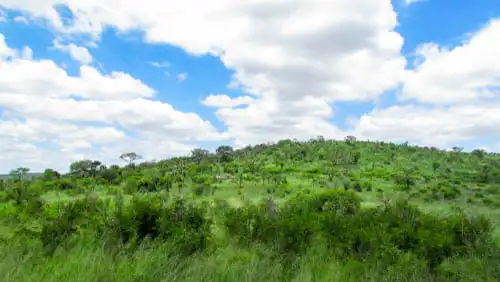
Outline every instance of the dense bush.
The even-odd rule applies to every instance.
[[[483,246],[489,244],[491,225],[484,217],[470,217],[459,211],[449,217],[441,218],[422,213],[419,209],[405,202],[399,201],[394,204],[367,209],[359,210],[359,201],[355,195],[347,192],[335,191],[313,196],[299,196],[278,207],[274,203],[267,201],[256,206],[249,204],[239,208],[225,207],[223,222],[230,237],[237,238],[239,242],[246,246],[250,243],[263,243],[280,253],[303,253],[310,245],[313,240],[324,240],[334,256],[344,260],[351,259],[363,260],[376,258],[390,260],[402,252],[408,252],[425,261],[430,268],[434,269],[447,259],[477,251]]]

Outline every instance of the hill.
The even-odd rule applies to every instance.
[[[135,164],[140,156],[132,152],[121,156],[129,165],[108,167],[93,159],[72,163],[69,174],[63,175],[49,169],[34,179],[19,177],[1,183],[0,206],[6,228],[0,229],[0,240],[3,253],[1,272],[21,280],[35,279],[40,273],[54,280],[85,276],[86,281],[102,280],[181,281],[191,280],[204,281],[401,281],[496,281],[500,278],[499,219],[500,195],[500,156],[480,150],[466,153],[457,148],[450,152],[429,148],[380,142],[360,142],[348,136],[345,141],[316,139],[305,142],[286,140],[273,144],[263,144],[236,150],[228,146],[220,146],[214,154],[202,149],[195,149],[190,156]],[[30,258],[23,260],[23,250],[29,250]],[[61,271],[51,272],[55,266]]]

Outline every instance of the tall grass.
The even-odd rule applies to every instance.
[[[490,222],[481,217],[471,217],[460,211],[441,217],[425,213],[403,201],[370,208],[361,208],[358,196],[351,191],[328,190],[317,194],[299,194],[280,204],[267,200],[257,204],[247,202],[235,208],[223,200],[211,205],[190,204],[181,200],[167,199],[161,195],[136,195],[125,202],[121,196],[104,199],[91,196],[64,203],[47,202],[35,197],[3,214],[3,225],[8,227],[0,237],[0,281],[425,281],[500,281],[500,250],[492,243]]]

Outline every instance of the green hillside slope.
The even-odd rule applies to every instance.
[[[0,184],[0,212],[2,216],[0,272],[2,281],[53,281],[109,281],[500,281],[499,217],[500,213],[500,156],[479,150],[467,154],[458,148],[449,152],[436,149],[377,142],[359,142],[350,136],[344,141],[331,141],[320,138],[306,142],[287,140],[235,150],[227,146],[220,146],[214,154],[199,148],[186,157],[139,163],[140,156],[134,153],[121,155],[127,166],[105,166],[95,159],[73,163],[68,174],[63,175],[49,169],[32,180],[20,169]]]

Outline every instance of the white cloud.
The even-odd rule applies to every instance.
[[[500,108],[500,103],[490,104],[482,104],[453,106],[455,107],[447,108],[440,107],[431,109],[423,107],[413,106],[393,106],[389,108],[380,110],[376,110],[361,117],[356,126],[355,134],[360,137],[365,138],[398,141],[396,142],[408,141],[415,142],[423,145],[427,144],[444,147],[450,147],[460,142],[468,140],[493,137],[500,135],[500,117],[497,113]]]
[[[170,62],[164,61],[162,62],[150,62],[150,63],[153,67],[160,68],[168,68],[170,66]]]
[[[86,99],[105,100],[127,100],[142,97],[148,98],[153,96],[155,91],[129,75],[121,72],[114,72],[105,76],[101,75],[95,68],[88,66],[80,66],[80,77],[72,77],[50,60],[42,60],[36,61],[20,59],[18,58],[8,62],[4,62],[0,68],[0,92],[4,95],[13,95],[21,99],[20,94],[34,99],[42,97],[65,98],[76,96]],[[41,95],[41,89],[45,89]]]
[[[270,141],[276,141],[287,138],[296,138],[300,140],[304,140],[321,135],[327,138],[342,138],[347,134],[340,130],[329,121],[333,117],[333,112],[329,104],[323,99],[310,96],[306,96],[298,100],[278,100],[276,96],[269,95],[261,99],[256,100],[247,107],[238,109],[224,108],[217,110],[216,115],[221,120],[229,127],[229,135],[235,138],[235,145],[240,146],[263,143]]]
[[[4,22],[5,24],[7,21],[7,16],[6,12],[4,12],[1,8],[0,11],[0,23]]]
[[[380,109],[364,115],[355,125],[357,134],[364,137],[402,141],[407,140],[417,142],[421,144],[431,144],[450,147],[462,141],[480,140],[484,138],[498,138],[500,134],[500,118],[498,114],[500,107],[500,20],[494,20],[475,33],[461,45],[453,48],[445,48],[432,43],[421,45],[416,52],[421,56],[416,68],[408,72],[401,94],[402,99],[414,99],[432,106],[392,106],[386,109]]]
[[[402,77],[406,62],[400,51],[404,40],[394,29],[397,23],[396,14],[389,0],[324,1],[320,0],[272,1],[239,1],[219,0],[215,3],[203,1],[144,1],[139,4],[135,0],[119,1],[120,9],[112,9],[118,5],[118,1],[66,1],[75,15],[74,25],[64,27],[51,11],[51,0],[35,5],[11,0],[9,7],[21,7],[35,15],[43,16],[52,21],[55,30],[62,32],[86,32],[97,37],[106,25],[111,25],[121,31],[140,29],[144,31],[146,42],[173,44],[197,56],[208,53],[218,55],[226,66],[235,71],[233,85],[239,85],[246,91],[255,96],[255,103],[245,109],[222,109],[218,114],[238,143],[245,143],[282,137],[304,136],[308,134],[315,136],[322,132],[331,135],[341,134],[325,116],[317,116],[309,111],[307,105],[302,105],[303,101],[310,102],[312,106],[320,105],[321,109],[329,107],[329,103],[338,100],[352,100],[363,101],[375,99],[385,91],[398,85]],[[261,111],[269,118],[263,125],[244,127],[248,120],[260,120]],[[276,131],[276,124],[287,124],[283,129]],[[277,105],[272,110],[267,103]]]
[[[248,96],[241,96],[234,98],[232,98],[224,94],[214,94],[206,97],[202,102],[205,106],[216,107],[221,108],[234,107],[242,105],[247,105],[252,103],[254,99]]]
[[[182,82],[183,81],[187,79],[188,75],[188,74],[184,72],[185,73],[180,73],[177,75],[177,79]]]
[[[5,37],[4,35],[0,33],[0,60],[4,59],[5,58],[14,56],[15,52],[15,51],[8,47],[6,41],[5,42]]]
[[[441,47],[432,43],[421,45],[417,52],[420,57],[420,62],[415,70],[410,71],[406,79],[402,94],[403,99],[414,99],[426,103],[449,104],[456,104],[469,103],[483,99],[500,99],[500,19],[493,21],[476,33],[461,45],[451,49]]]
[[[403,41],[400,35],[393,30],[397,24],[396,15],[389,0],[324,1],[320,0],[274,1],[242,1],[219,0],[214,4],[203,1],[159,1],[146,0],[139,4],[133,0],[119,1],[121,9],[110,9],[119,3],[113,0],[101,1],[57,1],[67,3],[75,15],[75,24],[69,27],[62,27],[58,18],[53,16],[51,10],[52,1],[45,0],[35,5],[28,1],[8,0],[4,6],[23,8],[37,15],[49,18],[57,30],[88,32],[99,35],[105,25],[112,25],[122,31],[138,28],[145,30],[146,39],[151,42],[167,43],[177,45],[192,53],[199,54],[211,53],[220,54],[225,65],[236,70],[235,79],[251,92],[260,95],[273,91],[289,99],[309,95],[348,100],[356,99],[361,100],[375,97],[385,90],[396,85],[406,60],[399,54]]]
[[[87,65],[92,63],[93,59],[92,55],[90,53],[87,48],[80,46],[78,46],[72,43],[65,45],[60,43],[56,40],[55,42],[54,40],[54,48],[65,52],[70,54],[71,57],[76,61],[81,63],[82,64]]]
[[[13,21],[17,23],[29,24],[28,23],[28,21],[25,17],[21,16],[17,16],[15,17],[14,17]]]
[[[217,106],[216,115],[228,128],[228,135],[239,145],[289,138],[306,139],[318,135],[340,138],[348,134],[331,123],[334,113],[330,104],[340,101],[372,101],[404,82],[400,97],[436,105],[431,108],[412,106],[395,106],[365,114],[348,132],[372,139],[397,139],[436,144],[442,144],[488,135],[498,123],[491,114],[500,102],[480,103],[485,97],[495,101],[498,89],[498,24],[494,22],[472,36],[470,40],[456,48],[446,49],[431,43],[420,47],[421,62],[415,70],[405,72],[406,60],[401,53],[403,39],[395,30],[397,19],[390,0],[340,0],[336,1],[306,0],[233,1],[229,0],[204,1],[194,0],[177,1],[131,0],[60,0],[55,1],[2,0],[3,5],[10,8],[20,8],[32,15],[48,19],[58,34],[84,32],[97,38],[104,28],[111,26],[122,32],[137,30],[144,31],[144,41],[177,46],[194,55],[217,55],[229,70],[235,71],[231,85],[241,87],[252,101],[246,108],[232,108],[243,98],[227,99],[223,96],[209,96],[203,101],[206,105]],[[76,108],[64,94],[66,89],[54,78],[48,92],[53,94],[36,103],[44,103],[57,114],[71,120],[105,118],[135,130],[151,128],[150,135],[158,125],[157,115],[164,119],[178,113],[174,120],[183,120],[185,113],[179,113],[161,103],[148,100],[154,94],[147,91],[131,91],[118,104],[107,100],[78,102],[78,110],[66,114],[60,108]],[[28,103],[35,88],[26,87],[25,95],[5,96],[5,103],[27,115],[44,116],[44,111]],[[55,2],[68,4],[75,16],[72,26],[64,26],[52,7]],[[223,138],[193,113],[189,131],[204,132],[204,138]],[[155,109],[146,115],[144,106],[138,106],[137,112],[123,105],[131,99]],[[114,77],[100,75],[96,70],[89,67],[83,71],[80,80],[86,80],[85,70],[94,71],[97,77],[111,81],[109,87],[116,87]],[[89,90],[75,83],[77,92],[97,100],[99,95],[91,95]],[[55,77],[68,80],[64,71],[54,71]],[[117,98],[116,89],[102,94]],[[124,118],[123,112],[134,113],[134,118]],[[32,75],[32,81],[50,82]],[[483,114],[481,118],[472,118],[471,114]],[[64,107],[50,106],[65,102]],[[480,109],[488,104],[484,114]],[[173,132],[183,132],[179,126]],[[88,109],[97,109],[90,115]],[[135,87],[123,87],[122,91]],[[98,112],[105,107],[105,113]]]
[[[4,42],[4,37],[0,34],[0,46],[1,54],[7,54],[12,58],[8,60],[0,59],[0,106],[4,108],[3,116],[0,116],[0,151],[10,151],[2,156],[0,171],[5,171],[19,165],[26,165],[38,171],[46,167],[66,168],[71,161],[83,158],[96,158],[115,163],[119,154],[126,151],[135,151],[150,158],[155,158],[187,152],[195,146],[195,141],[204,140],[219,140],[227,137],[217,132],[209,122],[202,119],[196,114],[177,111],[171,105],[149,99],[155,94],[154,90],[127,74],[117,71],[105,76],[90,66],[81,66],[79,76],[70,76],[51,60],[32,60],[27,48],[22,52],[10,49]],[[74,96],[80,97],[85,100],[74,100]]]
[[[254,97],[227,99],[222,96],[209,96],[203,102],[210,106],[220,106],[216,113],[219,119],[228,126],[228,134],[239,144],[253,143],[292,137],[304,139],[319,135],[327,137],[343,137],[344,133],[329,122],[333,114],[330,103],[337,100],[362,101],[375,99],[385,91],[398,85],[403,76],[406,61],[400,52],[404,40],[394,29],[398,23],[390,0],[323,1],[319,0],[273,1],[243,1],[217,0],[215,4],[204,1],[143,1],[140,5],[131,0],[120,1],[120,10],[109,8],[117,5],[117,1],[65,1],[75,15],[74,25],[65,28],[51,11],[51,1],[41,1],[36,5],[23,1],[11,0],[8,6],[22,8],[37,16],[43,16],[52,21],[54,29],[60,32],[87,32],[97,37],[106,25],[111,25],[121,31],[139,29],[145,31],[145,41],[176,45],[193,54],[200,55],[208,53],[218,55],[226,66],[235,71],[232,86],[238,85]],[[247,108],[230,108],[229,105],[244,104],[238,99],[253,100]]]
[[[21,54],[21,58],[31,60],[33,55],[33,52],[31,48],[27,46],[25,46],[22,50]]]

